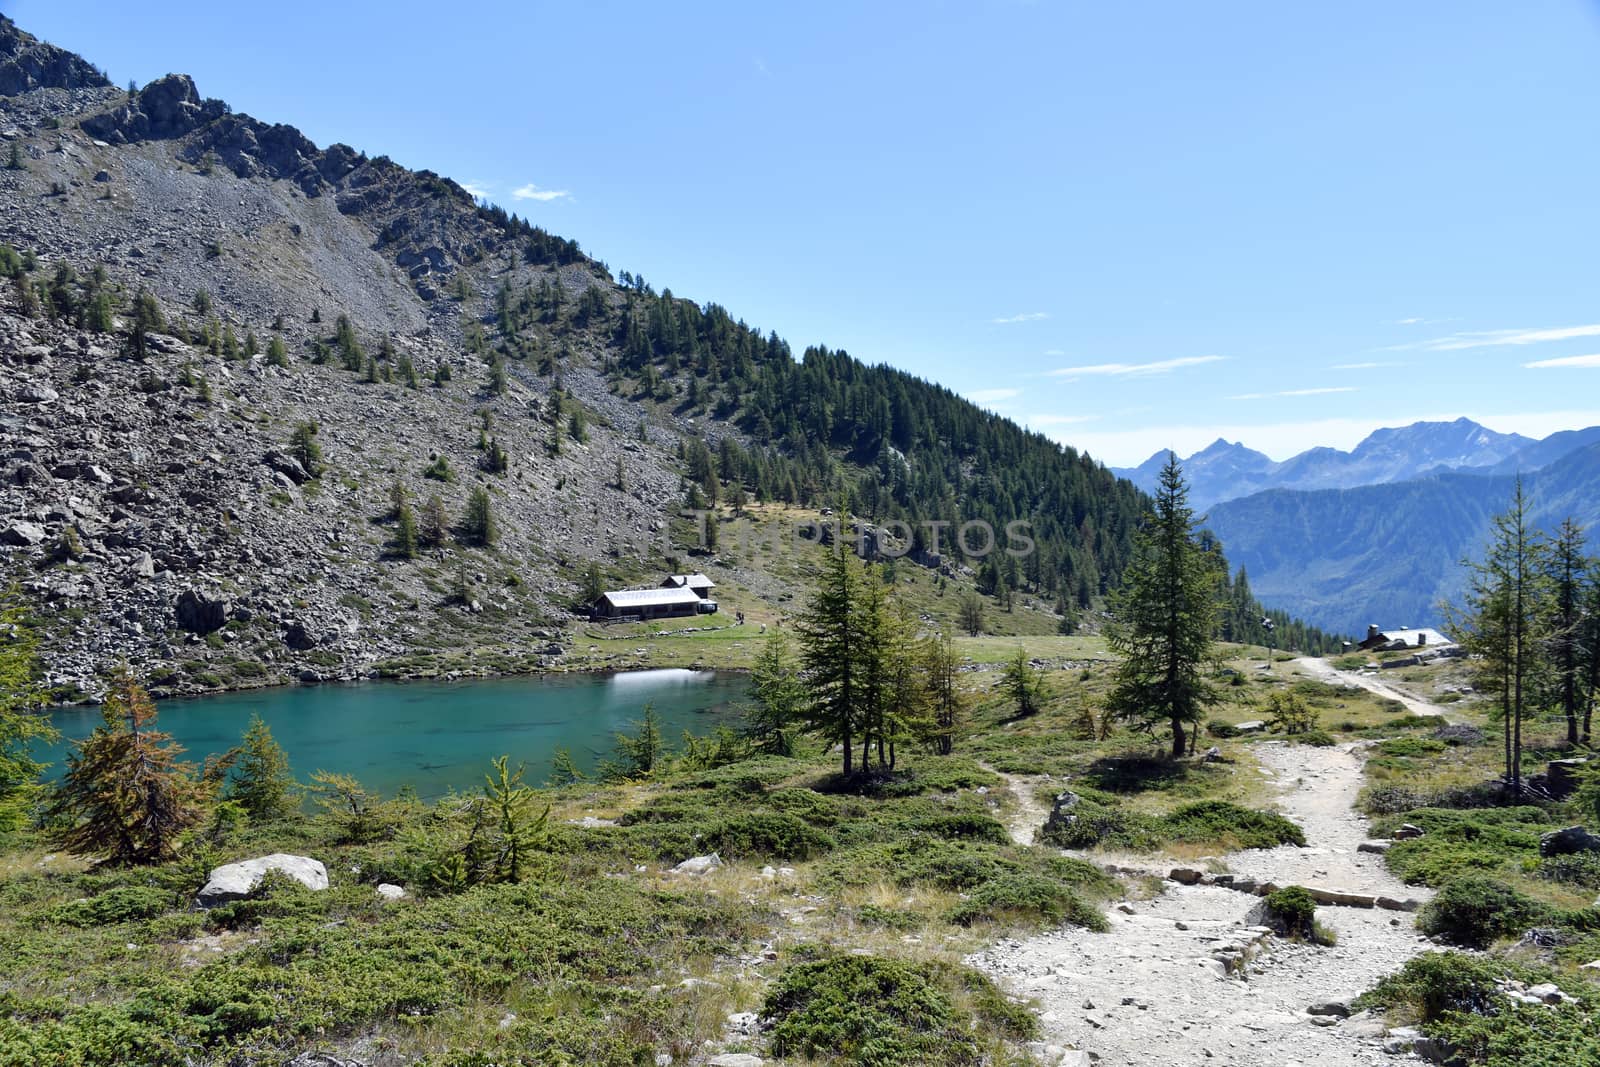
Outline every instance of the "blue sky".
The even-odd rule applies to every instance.
[[[1600,422],[1600,136],[1600,9],[1585,0],[1357,0],[1342,4],[1001,2],[858,4],[390,3],[0,0],[23,28],[88,56],[120,83],[182,70],[240,111],[449,175],[625,269],[804,345],[819,342],[926,376],[1116,465],[1135,463],[1162,446],[1188,453],[1223,435],[1281,457],[1317,443],[1348,447],[1375,426],[1465,415],[1532,435]]]

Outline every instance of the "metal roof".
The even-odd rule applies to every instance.
[[[681,575],[672,575],[667,579],[672,585],[694,589],[705,589],[712,588],[716,585],[710,578],[702,573]]]
[[[619,608],[651,606],[692,605],[700,603],[700,599],[691,589],[680,587],[608,591],[602,594],[602,599]]]

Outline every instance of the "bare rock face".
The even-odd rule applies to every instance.
[[[86,119],[82,124],[83,129],[93,137],[115,144],[183,137],[201,124],[226,114],[226,106],[220,101],[202,101],[192,79],[185,74],[171,74],[150,83],[125,103],[107,113]]]
[[[279,872],[313,891],[321,891],[328,888],[328,876],[324,865],[315,859],[287,854],[274,854],[225,865],[212,870],[206,883],[197,896],[198,903],[205,907],[245,898],[254,892],[269,871]]]
[[[220,629],[226,623],[231,604],[225,598],[215,598],[205,593],[186,589],[177,598],[175,609],[177,625],[186,632],[204,635]]]
[[[10,19],[0,14],[0,94],[13,95],[41,88],[60,88],[64,89],[109,87],[111,83],[90,64],[77,55],[39,40],[17,28]]]

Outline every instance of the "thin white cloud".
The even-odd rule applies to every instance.
[[[1226,357],[1217,355],[1182,357],[1161,361],[1137,364],[1113,363],[1062,368],[1046,372],[1051,377],[1070,378],[1081,376],[1144,376],[1164,374],[1178,369],[1223,361]]]
[[[1046,312],[1030,312],[994,318],[990,321],[996,325],[1011,324],[1046,320],[1051,316]]]
[[[1408,317],[1396,321],[1395,325],[1414,325],[1423,323],[1425,320],[1419,317]]]
[[[1021,394],[1021,390],[1016,388],[1003,388],[1003,387],[977,390],[967,394],[967,398],[974,403],[985,406],[999,404],[1015,398]]]
[[[1329,369],[1342,371],[1365,370],[1404,366],[1404,363],[1396,361],[1367,361],[1332,365]]]
[[[511,195],[517,200],[532,200],[542,202],[547,202],[570,197],[570,193],[565,190],[558,190],[542,189],[534,184],[530,183],[513,190]]]
[[[1286,397],[1302,397],[1346,393],[1355,392],[1358,388],[1351,386],[1341,386],[1339,387],[1323,387],[1305,388],[1281,391],[1276,395]]]
[[[490,194],[490,186],[486,183],[482,183],[469,181],[462,183],[462,188],[475,199],[482,199],[487,198]]]
[[[1555,368],[1600,368],[1600,354],[1589,354],[1541,360],[1525,363],[1523,367],[1536,369]]]
[[[1453,351],[1484,347],[1517,346],[1568,340],[1585,337],[1600,336],[1600,323],[1558,328],[1514,329],[1463,332],[1412,344],[1393,346],[1395,350],[1419,348],[1428,351]]]

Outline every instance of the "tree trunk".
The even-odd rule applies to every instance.
[[[1174,716],[1170,721],[1172,732],[1172,758],[1182,758],[1186,750],[1186,738],[1182,720]]]
[[[848,728],[844,731],[843,742],[843,775],[848,778],[852,772],[852,740]]]

